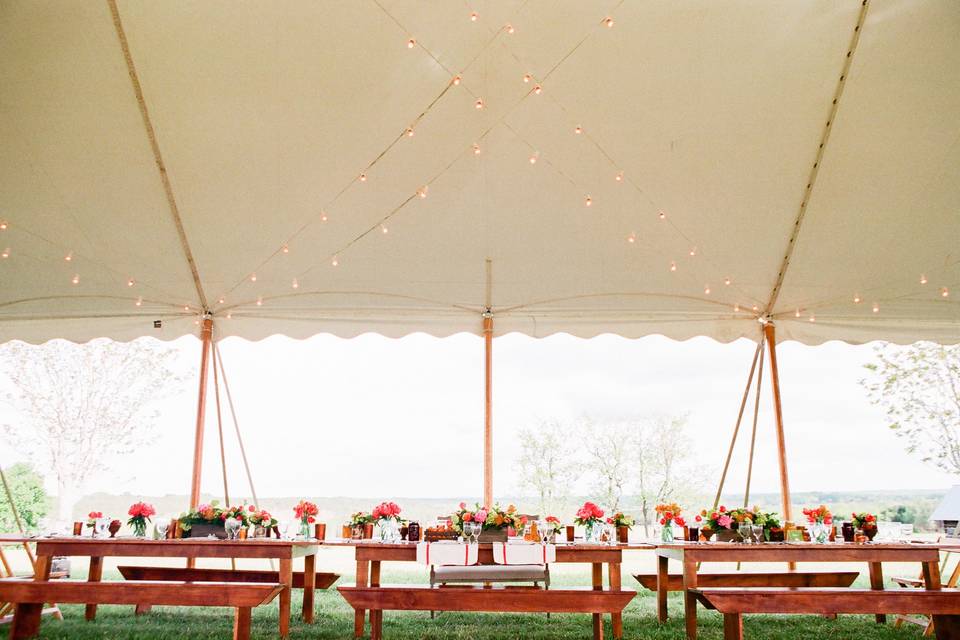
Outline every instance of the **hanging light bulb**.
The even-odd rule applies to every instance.
[[[801,314],[800,309],[796,309],[795,314],[794,314],[796,318],[799,318]]]
[[[635,243],[637,238],[635,233],[631,232],[628,236],[627,239],[628,243],[633,244]]]
[[[532,78],[531,74],[528,73],[523,76],[523,83],[527,83],[531,82]]]
[[[135,302],[135,306],[139,307],[143,305],[142,304],[143,301],[142,297],[138,297],[136,301]]]
[[[924,275],[926,274],[921,274],[920,280],[920,284],[923,285],[927,284],[928,281],[926,276]]]
[[[332,266],[336,267],[339,265],[339,261],[337,256],[334,256],[331,262]]]
[[[414,135],[414,131],[412,127],[408,127],[405,132],[406,137],[413,137]]]
[[[256,305],[258,306],[262,306],[263,304],[263,300],[262,296],[261,296],[257,298]]]
[[[190,310],[190,309],[189,305],[184,305],[183,309],[185,312],[189,312]]]
[[[624,171],[620,171],[615,174],[615,181],[618,182],[622,182],[624,177]]]
[[[80,280],[80,278],[78,274],[76,274],[72,277],[71,281],[73,285],[79,284]]]
[[[947,287],[942,287],[940,292],[941,296],[942,297],[947,298],[945,297],[949,297],[949,291]]]
[[[873,305],[872,309],[873,313],[878,313],[879,311],[879,307],[878,303],[875,302]]]
[[[453,77],[452,83],[454,86],[458,86],[461,82],[462,78],[459,74]]]
[[[611,28],[614,26],[614,22],[613,18],[608,16],[604,19],[604,23],[607,28]]]
[[[470,15],[470,19],[473,23],[477,21],[479,16],[477,12],[473,11]]]
[[[135,285],[135,281],[133,278],[129,278],[127,282],[127,286],[129,287],[133,287]]]
[[[380,226],[382,234],[388,234],[388,227],[387,227],[383,224],[380,225]]]
[[[9,258],[11,250],[8,246],[1,253],[0,251],[0,256],[4,259]]]
[[[671,261],[670,266],[670,271],[672,272],[676,272],[677,270],[677,266],[675,262],[673,261]]]
[[[294,289],[298,289],[299,287],[299,283],[297,278],[293,278],[292,283],[292,288]]]
[[[536,163],[539,157],[539,152],[535,152],[529,156],[529,162],[531,165],[536,164]]]
[[[740,306],[739,304],[735,304],[734,307],[734,312],[739,312],[740,310]]]
[[[574,133],[578,135],[582,134],[583,130],[581,126],[580,127],[579,125],[574,128]]]
[[[418,189],[417,193],[418,195],[421,199],[425,199],[427,196],[428,191],[429,187],[428,185],[424,185],[424,186],[419,189]]]
[[[413,49],[416,45],[416,41],[414,38],[410,38],[407,42],[407,48],[409,49]]]
[[[224,297],[220,297],[218,300],[218,304],[222,305],[225,303],[225,299]]]
[[[661,210],[658,213],[658,217],[660,220],[664,220],[666,217],[665,211]]]
[[[226,315],[226,319],[232,319],[232,312],[228,312]]]
[[[73,258],[72,253],[73,252],[69,252],[64,256],[64,260],[68,262],[71,262]]]
[[[480,110],[484,108],[484,103],[482,99],[478,98],[475,103],[475,109]]]
[[[697,249],[696,247],[692,247],[689,252],[689,255],[692,257],[696,255]]]
[[[754,312],[758,312],[759,309],[757,305],[755,303],[752,307],[752,311]]]
[[[534,88],[533,91],[536,95],[540,95],[542,93],[542,89],[541,85],[537,84]]]
[[[6,230],[8,227],[8,223],[5,221],[0,221],[0,230]]]
[[[856,304],[859,304],[862,300],[860,296],[856,294],[855,295],[852,301]]]
[[[811,314],[809,317],[809,322],[815,322],[816,320],[815,315]]]
[[[731,279],[730,277],[726,277],[724,280],[724,285],[725,285],[729,286],[731,283]]]
[[[367,175],[365,173],[361,173],[358,178],[360,182],[366,182],[367,179]]]
[[[474,155],[480,155],[481,153],[481,149],[479,145],[475,143],[474,145],[473,143],[473,151]]]
[[[252,273],[250,276],[250,280],[251,282],[255,282],[257,281],[257,277],[255,273]]]
[[[283,245],[281,249],[282,253],[287,254],[289,253],[289,248],[287,244]]]
[[[505,24],[505,29],[508,34],[514,34],[515,30],[515,29],[513,25],[509,23]]]
[[[705,285],[704,292],[705,295],[709,295],[711,293],[711,289],[709,285]]]
[[[592,199],[588,194],[585,198],[585,206],[587,207],[591,207],[592,205]]]
[[[328,221],[328,217],[325,211],[321,210],[321,213],[320,218],[321,222],[326,222]]]

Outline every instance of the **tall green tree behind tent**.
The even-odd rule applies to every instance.
[[[861,381],[871,401],[885,410],[889,428],[906,441],[906,452],[920,456],[922,460],[952,474],[960,474],[960,345],[944,346],[928,343],[916,343],[906,347],[886,344],[875,347],[875,361],[864,366],[871,373]]]
[[[21,523],[27,531],[36,531],[40,520],[47,514],[49,507],[49,501],[43,486],[43,479],[30,465],[23,463],[18,463],[4,469],[4,474],[10,489]],[[17,526],[10,503],[5,495],[1,495],[0,500],[0,533],[8,533],[17,532]]]

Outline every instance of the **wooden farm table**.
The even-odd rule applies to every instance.
[[[90,558],[88,581],[95,582],[101,581],[104,557],[193,558],[279,559],[279,582],[285,586],[280,596],[279,628],[281,637],[287,637],[289,630],[293,571],[292,562],[294,558],[304,557],[303,620],[311,624],[314,617],[313,605],[314,597],[315,560],[319,542],[314,540],[298,541],[256,538],[239,541],[216,540],[203,538],[192,539],[155,540],[140,538],[45,537],[31,538],[0,535],[0,544],[27,542],[35,542],[37,559],[35,581],[48,581],[53,556],[86,556]],[[85,614],[90,621],[95,617],[97,605],[88,603]]]
[[[802,542],[749,544],[709,542],[676,542],[657,545],[655,553],[658,559],[658,587],[657,591],[658,619],[662,623],[667,617],[668,562],[672,559],[682,563],[686,632],[688,640],[695,640],[697,633],[697,599],[688,590],[697,587],[697,566],[703,562],[772,563],[787,562],[855,563],[861,562],[868,564],[871,589],[883,590],[882,562],[921,562],[926,589],[939,590],[941,586],[939,567],[939,546],[935,544],[908,543],[870,544],[837,543],[819,544]],[[885,615],[877,615],[877,623],[884,623]]]
[[[633,549],[653,549],[653,545],[641,543],[625,545],[591,545],[579,543],[557,543],[556,563],[586,563],[592,566],[592,587],[602,589],[602,566],[607,563],[609,589],[621,590],[621,573],[622,551]],[[361,542],[350,540],[322,541],[324,546],[354,546],[357,564],[356,586],[380,586],[380,564],[384,561],[416,562],[416,542],[382,543],[369,541]],[[494,564],[491,543],[480,544],[478,564]],[[363,636],[365,629],[366,611],[360,610],[355,613],[355,637]],[[619,640],[623,635],[622,614],[612,614],[613,636]],[[595,630],[600,626],[600,614],[593,614]]]

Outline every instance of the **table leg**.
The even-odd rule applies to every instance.
[[[668,573],[668,558],[663,556],[657,556],[657,618],[660,623],[666,622],[668,617],[667,600],[667,593],[669,576]]]
[[[356,572],[356,587],[365,587],[369,586],[369,573],[370,567],[369,562],[358,560]],[[362,637],[364,633],[365,621],[365,610],[361,609],[355,609],[355,627],[354,634],[356,638]]]
[[[621,564],[617,562],[612,562],[608,564],[608,581],[610,589],[619,591],[621,588]],[[613,631],[613,637],[617,640],[621,640],[623,635],[623,624],[621,612],[615,612],[611,614],[611,619]]]
[[[316,575],[315,567],[316,555],[306,555],[304,558],[304,575],[302,616],[305,623],[314,623],[314,598]]]
[[[941,581],[941,577],[939,563],[935,561],[933,562],[927,562],[923,563],[922,568],[924,582],[926,590],[941,590],[942,586]]]
[[[603,566],[602,563],[592,563],[592,586],[593,590],[602,590],[602,570]],[[594,640],[602,640],[603,636],[603,621],[602,614],[593,613],[593,636]]]
[[[18,640],[32,638],[39,634],[43,605],[42,603],[18,603],[15,607],[14,615],[9,634],[10,640]]]
[[[685,619],[686,633],[688,640],[696,640],[697,636],[697,599],[689,590],[698,587],[697,574],[697,568],[696,563],[685,560],[683,566],[683,590],[685,613]]]
[[[884,584],[882,563],[878,562],[871,562],[869,565],[869,576],[872,590],[884,590]],[[875,619],[878,624],[886,624],[886,614],[876,614]]]
[[[286,638],[289,634],[293,577],[292,558],[281,558],[279,562],[279,582],[284,585],[284,589],[280,592],[279,615],[279,633],[282,638]]]
[[[724,640],[743,640],[742,614],[733,613],[735,614],[724,614],[723,618],[724,628]]]
[[[103,558],[94,556],[95,557],[90,557],[88,577],[88,582],[98,582],[102,579]],[[94,620],[96,616],[97,608],[97,604],[87,604],[85,608],[85,619],[89,621]]]

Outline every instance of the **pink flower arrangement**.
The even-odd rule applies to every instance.
[[[372,518],[375,520],[386,520],[393,519],[400,520],[399,516],[401,512],[401,508],[394,502],[387,502],[385,501],[375,507],[372,511]]]
[[[304,523],[311,524],[315,523],[315,516],[319,513],[317,505],[309,501],[301,500],[293,509],[296,517]]]
[[[582,526],[591,523],[600,522],[605,514],[603,510],[595,504],[588,501],[578,510],[576,514],[575,523]]]

